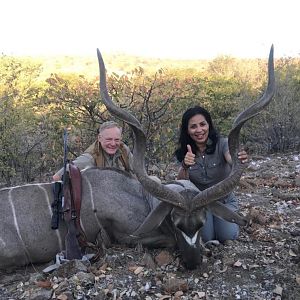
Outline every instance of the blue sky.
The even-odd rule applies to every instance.
[[[0,5],[1,9],[0,28],[0,52],[5,54],[28,55],[94,55],[97,47],[103,52],[120,52],[151,57],[185,59],[212,58],[221,55],[229,55],[241,57],[267,57],[271,44],[275,45],[275,57],[288,56],[300,56],[300,40],[299,36],[300,28],[300,0],[194,0],[91,0],[2,0]]]

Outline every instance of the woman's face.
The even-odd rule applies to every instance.
[[[190,119],[188,123],[188,133],[192,139],[193,140],[194,140],[197,145],[202,145],[206,144],[208,138],[209,130],[209,125],[205,118],[202,114],[198,114],[190,118]]]

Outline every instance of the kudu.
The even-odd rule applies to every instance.
[[[246,225],[246,220],[236,213],[230,210],[217,200],[229,194],[236,186],[246,166],[241,163],[238,158],[239,144],[239,134],[241,129],[245,122],[259,113],[271,100],[275,92],[275,82],[273,52],[273,44],[269,53],[268,69],[268,85],[265,92],[258,102],[252,105],[238,115],[228,136],[229,149],[232,159],[232,169],[230,174],[227,178],[215,185],[205,190],[200,191],[188,181],[178,180],[177,183],[181,184],[183,189],[173,187],[177,185],[164,185],[150,178],[147,174],[145,167],[144,161],[146,146],[146,137],[138,120],[129,112],[115,105],[109,95],[107,90],[105,64],[98,48],[97,51],[100,75],[100,91],[102,100],[110,113],[128,124],[131,128],[134,134],[134,145],[133,150],[134,162],[133,169],[141,185],[152,195],[161,201],[157,207],[153,210],[134,234],[138,237],[150,232],[160,226],[164,220],[167,220],[170,229],[176,241],[176,245],[181,253],[182,258],[185,264],[189,268],[195,268],[201,261],[201,243],[200,230],[206,219],[206,210],[210,209],[212,213],[226,220],[242,225]]]
[[[241,225],[245,225],[245,220],[239,215],[228,210],[216,200],[232,191],[237,184],[245,166],[240,164],[236,157],[239,146],[239,132],[244,123],[263,109],[270,101],[274,93],[275,85],[272,47],[270,52],[268,68],[269,78],[268,86],[265,93],[259,101],[247,109],[237,117],[229,136],[229,146],[233,161],[232,171],[229,177],[222,182],[204,191],[200,192],[191,182],[183,180],[164,185],[155,182],[147,175],[144,165],[144,160],[146,140],[139,122],[130,114],[114,105],[107,93],[105,67],[99,51],[98,55],[100,71],[100,89],[103,101],[110,112],[126,122],[132,127],[135,136],[134,157],[134,167],[138,180],[122,171],[109,168],[90,168],[82,171],[82,193],[81,224],[89,241],[94,242],[99,232],[105,232],[113,242],[131,244],[140,244],[153,247],[177,247],[181,252],[183,260],[188,268],[195,268],[201,261],[201,240],[199,232],[205,220],[205,214],[208,207],[214,214]],[[66,234],[66,226],[62,221],[58,230],[51,230],[51,204],[53,200],[52,183],[39,183],[0,189],[0,269],[12,266],[20,266],[30,263],[36,263],[47,262],[54,258],[56,254],[64,249],[64,238]]]

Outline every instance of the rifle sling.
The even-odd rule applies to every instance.
[[[69,191],[66,191],[69,197],[65,198],[65,202],[67,199],[67,204],[65,212],[65,217],[66,221],[73,221],[75,225],[77,232],[77,237],[80,247],[84,250],[87,248],[91,248],[97,252],[97,256],[99,256],[99,251],[103,250],[92,243],[88,242],[84,231],[81,226],[80,218],[81,202],[82,188],[82,184],[81,173],[78,167],[71,162],[69,164],[69,172],[70,176],[69,185]]]

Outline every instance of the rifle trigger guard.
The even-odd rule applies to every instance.
[[[76,211],[74,210],[72,210],[71,215],[71,219],[74,220],[77,218]]]

